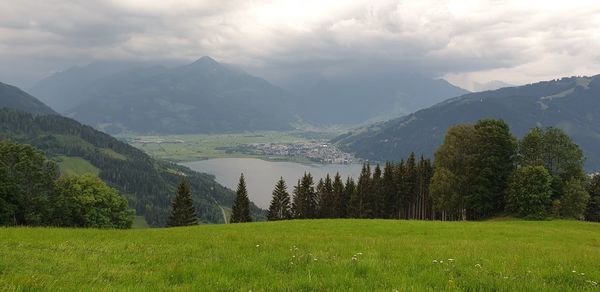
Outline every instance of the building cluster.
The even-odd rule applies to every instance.
[[[343,151],[334,145],[327,142],[316,141],[314,142],[290,143],[257,143],[247,145],[245,150],[250,154],[270,156],[306,157],[308,159],[323,163],[340,164],[345,164],[358,163],[361,161],[352,154]]]

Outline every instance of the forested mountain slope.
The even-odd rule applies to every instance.
[[[38,100],[34,97],[14,86],[6,84],[0,82],[0,109],[5,108],[9,108],[29,112],[33,114],[56,114],[53,110]]]
[[[335,138],[334,141],[345,150],[357,153],[362,158],[381,161],[396,160],[413,152],[431,157],[435,150],[440,145],[448,127],[461,123],[473,123],[480,119],[489,118],[502,118],[510,125],[512,132],[521,137],[531,128],[537,126],[545,127],[552,126],[565,130],[582,149],[587,158],[586,165],[587,171],[600,170],[600,75],[590,77],[570,77],[521,86],[468,94],[445,101],[431,107],[400,118],[358,129]]]

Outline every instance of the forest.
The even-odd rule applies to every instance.
[[[337,173],[332,179],[329,175],[315,183],[311,173],[306,173],[293,188],[291,196],[287,191],[286,182],[280,179],[275,186],[267,217],[271,220],[322,218],[374,218],[440,220],[478,220],[502,216],[512,216],[529,219],[540,219],[563,218],[593,221],[600,221],[600,175],[588,176],[583,170],[584,157],[581,151],[562,130],[555,128],[532,128],[520,141],[512,135],[507,124],[501,120],[481,120],[475,124],[461,124],[450,127],[441,146],[437,149],[433,163],[425,158],[416,159],[414,153],[397,163],[387,162],[382,167],[378,164],[373,167],[368,163],[364,163],[360,176],[355,180],[349,176],[345,181]]]

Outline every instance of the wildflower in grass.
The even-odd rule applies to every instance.
[[[448,259],[449,262],[453,262],[455,260],[451,258]]]
[[[359,255],[363,255],[363,253],[359,252],[355,254]]]
[[[443,264],[443,260],[438,261],[441,263],[439,264]]]
[[[475,264],[475,267],[479,268],[483,267],[479,264]]]
[[[256,246],[257,248],[261,246],[259,245],[258,243]]]
[[[580,276],[584,276],[586,274],[584,273],[580,273]]]
[[[352,261],[358,261],[358,258],[355,256],[353,256],[352,259]]]
[[[574,271],[573,269],[572,273],[576,273],[575,269]]]
[[[438,261],[434,259],[433,262],[434,263],[438,263]]]

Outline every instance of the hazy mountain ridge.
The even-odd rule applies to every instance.
[[[8,108],[13,109],[24,111],[34,114],[56,114],[56,112],[46,105],[38,100],[34,97],[23,91],[17,87],[11,85],[5,84],[0,82],[0,109],[4,108]]]
[[[395,72],[387,72],[375,74],[370,74],[363,72],[352,72],[351,75],[317,79],[311,84],[305,84],[288,89],[297,97],[295,107],[305,120],[314,123],[324,125],[356,125],[398,117],[432,105],[448,98],[468,93],[465,89],[457,87],[442,79],[432,79],[416,74],[410,74]]]
[[[103,76],[88,83],[82,91],[75,90],[78,97],[70,98],[79,100],[74,107],[63,112],[68,116],[110,133],[125,131],[144,133],[195,133],[238,132],[260,130],[289,130],[294,119],[288,107],[289,102],[284,91],[266,81],[217,62],[209,57],[203,57],[193,63],[168,69],[160,66],[142,66],[132,67]]]
[[[428,108],[403,117],[361,128],[335,138],[334,142],[344,149],[357,153],[360,157],[373,160],[396,160],[412,152],[431,157],[443,139],[446,129],[452,125],[462,123],[472,123],[485,118],[500,118],[506,120],[515,135],[522,136],[533,126],[552,126],[564,129],[581,147],[587,157],[586,166],[588,170],[600,170],[600,157],[596,152],[600,147],[600,75],[590,77],[572,77],[520,86],[503,88],[496,90],[468,94],[447,100]]]

